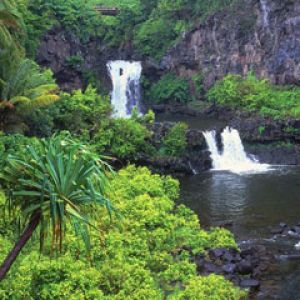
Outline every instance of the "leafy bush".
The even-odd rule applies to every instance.
[[[175,76],[175,75],[170,73],[170,74],[163,75],[159,81],[153,84],[147,96],[150,102],[151,101],[158,103],[177,102],[182,103],[186,103],[192,100],[190,93],[189,84],[188,80],[180,77]]]
[[[136,153],[141,152],[148,152],[147,147],[148,148],[146,140],[150,137],[150,131],[146,127],[146,126],[137,121],[133,119],[113,119],[102,122],[101,126],[98,132],[93,139],[93,142],[96,146],[97,151],[100,153],[107,153],[118,157],[119,158],[132,158]]]
[[[38,139],[34,138],[29,138],[22,135],[0,135],[0,169],[2,170],[7,160],[8,155],[15,155],[24,151],[24,149],[27,145],[31,145],[36,143]]]
[[[153,57],[159,60],[170,46],[175,42],[177,35],[175,31],[171,20],[159,18],[155,19],[150,18],[146,21],[140,26],[134,39],[134,44],[137,49],[144,55]]]
[[[186,148],[187,144],[186,135],[186,131],[188,127],[185,123],[179,122],[178,122],[169,130],[163,139],[162,144],[161,152],[166,155],[173,156],[179,156],[183,154]]]
[[[171,296],[169,300],[188,300],[203,299],[226,300],[230,299],[234,300],[242,299],[246,298],[246,293],[233,286],[233,284],[225,280],[222,276],[215,275],[211,275],[207,277],[200,277],[191,279],[188,283],[184,291],[180,291],[175,296]]]
[[[84,92],[80,90],[75,91],[71,94],[67,93],[61,93],[61,99],[55,106],[51,112],[56,129],[64,130],[68,130],[74,134],[78,134],[88,130],[96,131],[98,128],[100,123],[103,119],[107,119],[112,110],[111,107],[109,98],[105,96],[100,96],[94,88],[89,85]]]
[[[241,108],[252,111],[257,111],[263,115],[270,116],[275,118],[300,117],[300,105],[299,101],[300,95],[300,88],[296,87],[285,87],[275,86],[265,79],[258,79],[250,72],[244,80],[240,75],[234,75],[230,74],[225,76],[223,80],[217,82],[213,88],[208,93],[208,99],[212,101],[216,101],[217,103],[227,105],[238,108]]]
[[[242,299],[242,293],[223,278],[214,276],[200,277],[196,276],[196,264],[190,261],[189,254],[184,249],[189,246],[195,254],[202,252],[211,247],[237,247],[232,235],[226,229],[219,229],[209,232],[201,230],[197,216],[190,210],[183,205],[176,207],[174,200],[179,196],[179,182],[167,176],[152,175],[148,169],[130,166],[111,176],[111,187],[108,196],[121,217],[110,219],[102,208],[97,209],[97,224],[89,230],[93,236],[91,254],[89,259],[92,264],[88,263],[86,256],[82,256],[83,245],[76,242],[71,231],[66,231],[67,250],[64,254],[53,261],[45,255],[40,256],[36,249],[36,242],[27,247],[4,281],[0,285],[0,298],[4,300],[34,299],[38,298],[42,300],[58,299],[119,300],[158,299],[191,299],[202,300],[204,294],[206,299]],[[0,235],[0,241],[2,246],[0,250],[0,258],[4,257],[11,245],[11,240]]]

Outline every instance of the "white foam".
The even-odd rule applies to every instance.
[[[260,173],[268,171],[270,166],[266,164],[260,164],[259,161],[252,157],[250,158],[246,153],[240,137],[239,132],[235,129],[231,129],[230,127],[226,127],[221,135],[223,145],[223,149],[222,153],[220,153],[217,146],[216,135],[216,131],[209,131],[203,132],[205,138],[210,152],[211,152],[211,158],[213,162],[213,170],[222,171],[229,171],[233,173],[239,174],[243,174]]]
[[[114,117],[127,118],[131,116],[132,109],[136,106],[140,113],[140,79],[142,71],[142,67],[141,62],[134,62],[119,60],[114,61],[110,61],[106,64],[109,71],[113,86],[113,89],[111,93],[111,102],[114,109]]]

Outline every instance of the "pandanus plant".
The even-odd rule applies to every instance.
[[[0,175],[1,184],[12,191],[8,199],[9,203],[8,207],[18,213],[25,229],[4,261],[0,268],[0,280],[2,280],[23,248],[39,226],[40,247],[42,251],[46,235],[51,239],[51,252],[62,249],[66,227],[71,224],[76,234],[81,236],[88,251],[90,247],[89,228],[91,224],[86,212],[93,211],[93,206],[100,205],[105,206],[110,215],[113,210],[109,201],[105,196],[105,192],[109,185],[106,174],[110,169],[108,165],[96,156],[88,151],[86,147],[79,144],[64,136],[55,136],[47,140],[41,140],[27,147],[23,153],[8,156],[6,166]]]

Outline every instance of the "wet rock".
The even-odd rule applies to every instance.
[[[253,288],[255,289],[259,287],[260,286],[260,282],[258,280],[252,279],[242,279],[240,283],[240,287],[245,288]]]
[[[266,247],[263,245],[255,245],[254,248],[255,250],[258,255],[262,255],[266,253],[267,251]]]
[[[222,271],[220,267],[212,263],[205,263],[204,266],[204,270],[209,273],[220,274],[222,273]]]
[[[236,264],[230,263],[231,264],[227,264],[222,267],[222,270],[226,273],[231,274],[235,272],[236,268]]]
[[[291,228],[291,231],[295,232],[296,234],[300,235],[300,226],[295,226]]]
[[[280,226],[278,227],[285,228],[288,226],[286,223],[282,222],[278,225]]]
[[[254,248],[250,248],[248,249],[242,250],[240,254],[241,257],[244,258],[248,256],[253,256],[255,254],[255,250]]]
[[[184,77],[201,72],[204,76],[203,83],[204,89],[208,89],[220,78],[229,73],[239,74],[243,76],[251,69],[259,76],[267,77],[273,82],[279,84],[300,84],[299,66],[300,62],[299,55],[300,40],[299,17],[299,1],[268,1],[268,26],[264,26],[264,18],[260,2],[256,0],[241,1],[242,9],[238,9],[218,12],[210,17],[204,22],[196,26],[191,30],[172,48],[165,55],[160,66],[167,71],[175,71]]]
[[[227,262],[231,262],[234,261],[234,255],[228,251],[227,250],[223,256],[223,259],[227,261]]]
[[[253,266],[250,261],[246,260],[242,260],[237,266],[237,267],[239,274],[244,275],[251,274],[253,270]]]
[[[214,258],[218,258],[222,256],[226,251],[226,249],[222,248],[217,248],[219,249],[214,249],[209,251],[209,253],[210,257]]]

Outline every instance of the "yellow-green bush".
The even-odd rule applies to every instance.
[[[68,247],[65,253],[56,259],[51,259],[45,254],[39,257],[35,240],[29,244],[12,269],[5,280],[0,284],[0,298],[4,300],[8,299],[49,300],[55,299],[90,300],[134,300],[191,299],[195,300],[210,299],[214,300],[231,299],[235,300],[242,299],[243,293],[222,277],[199,277],[196,273],[196,265],[190,261],[190,253],[182,250],[189,246],[194,253],[205,252],[207,248],[221,247],[237,247],[232,235],[224,229],[215,229],[209,232],[201,229],[197,216],[189,209],[182,205],[177,207],[174,202],[179,194],[179,185],[178,181],[168,176],[153,175],[147,168],[138,168],[134,166],[129,166],[111,177],[111,188],[109,196],[118,213],[118,217],[109,218],[101,207],[97,213],[97,219],[94,224],[98,230],[91,228],[91,235],[94,239],[91,254],[87,259],[83,247],[70,232],[66,237]],[[1,260],[10,248],[12,242],[0,235],[1,249],[0,247]]]
[[[171,296],[169,300],[203,300],[207,299],[220,300],[227,300],[246,299],[246,293],[242,291],[237,288],[234,288],[233,284],[229,283],[221,276],[215,275],[211,275],[207,277],[200,277],[194,278],[188,281],[185,289],[181,291],[177,294]]]

